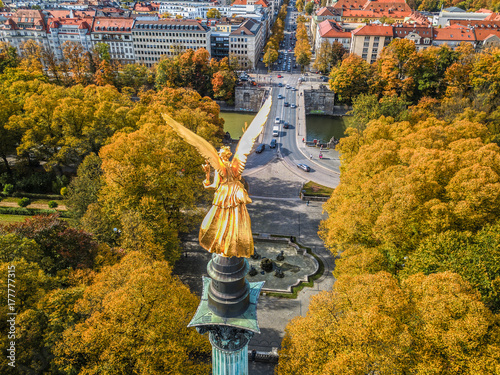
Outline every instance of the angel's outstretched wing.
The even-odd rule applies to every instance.
[[[272,95],[270,93],[268,98],[250,125],[243,134],[239,142],[233,159],[231,165],[232,171],[235,176],[241,175],[245,167],[248,155],[251,153],[257,138],[261,133],[267,120],[270,110],[272,102]]]
[[[206,140],[185,127],[176,121],[166,114],[162,114],[162,116],[168,125],[180,136],[188,143],[195,147],[200,154],[207,160],[213,168],[219,172],[219,174],[225,176],[226,172],[225,167],[220,158],[215,148]]]

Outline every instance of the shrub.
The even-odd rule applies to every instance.
[[[3,192],[8,195],[11,195],[14,191],[14,185],[10,184],[6,184],[4,187]]]
[[[48,202],[48,207],[50,208],[54,208],[58,207],[58,203],[56,201],[52,200]]]
[[[25,197],[26,198],[22,198],[18,201],[18,205],[21,207],[27,207],[31,202],[29,198]]]

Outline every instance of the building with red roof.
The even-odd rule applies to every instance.
[[[94,19],[93,17],[81,17],[75,16],[73,11],[70,11],[69,16],[65,17],[49,18],[47,26],[47,38],[51,49],[57,59],[62,60],[63,58],[62,50],[66,42],[75,42],[81,44],[84,50],[88,52],[92,51],[91,32]]]
[[[326,20],[319,23],[317,30],[317,34],[315,38],[315,43],[314,47],[317,54],[323,42],[326,41],[331,44],[335,42],[341,43],[344,48],[348,51],[350,50],[351,42],[351,32],[344,31],[340,24],[333,20]]]
[[[416,46],[417,50],[421,50],[427,48],[432,45],[434,32],[433,34],[434,29],[431,25],[423,26],[404,23],[406,24],[395,24],[393,30],[394,34],[394,38],[403,39],[407,39],[413,41]]]
[[[394,37],[394,32],[392,26],[369,24],[357,29],[352,32],[351,52],[361,57],[369,63],[375,62],[380,55],[381,50],[392,41]]]
[[[476,40],[474,32],[472,28],[470,27],[463,26],[459,24],[455,24],[445,28],[434,28],[433,41],[433,45],[438,46],[445,44],[449,45],[450,47],[454,48],[463,42],[467,43],[471,43],[475,48],[476,44]]]
[[[6,17],[4,21],[0,23],[0,41],[9,43],[17,49],[18,53],[22,53],[20,48],[27,40],[32,40],[47,48],[49,47],[48,42],[46,37],[47,27],[43,14],[40,10],[20,9],[12,13],[10,17]]]
[[[112,60],[118,61],[122,64],[129,64],[135,62],[134,48],[132,34],[132,30],[135,22],[135,18],[117,18],[99,17],[94,20],[91,36],[92,45],[94,46],[98,43],[104,43],[108,45],[110,56]]]

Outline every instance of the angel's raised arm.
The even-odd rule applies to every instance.
[[[221,160],[216,150],[210,143],[200,136],[196,134],[179,123],[166,114],[162,114],[162,116],[168,125],[182,138],[188,143],[195,147],[200,154],[210,163],[210,165],[222,175],[226,174],[224,165]]]
[[[243,134],[238,144],[231,166],[234,175],[236,176],[241,175],[245,167],[248,155],[251,153],[257,138],[262,132],[267,120],[272,103],[272,96],[269,92],[269,97],[251,123]]]

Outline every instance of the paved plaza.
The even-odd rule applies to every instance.
[[[305,181],[298,177],[288,165],[277,158],[263,167],[250,171],[245,175],[253,202],[247,206],[252,222],[253,233],[289,236],[295,236],[300,244],[311,248],[324,264],[325,270],[322,277],[316,280],[313,287],[307,287],[300,291],[297,299],[280,298],[262,295],[259,300],[257,312],[261,333],[254,336],[249,345],[250,350],[254,349],[260,352],[271,352],[279,349],[287,323],[294,317],[306,314],[312,296],[323,290],[331,290],[334,280],[332,274],[334,263],[333,257],[323,244],[317,233],[320,221],[326,217],[320,202],[312,202],[308,205],[297,197],[301,187]],[[201,296],[201,275],[207,275],[205,267],[212,256],[198,245],[196,231],[184,243],[185,256],[176,267],[175,272],[197,295]],[[274,375],[274,364],[259,362],[251,362],[249,366],[249,374],[262,375]]]

